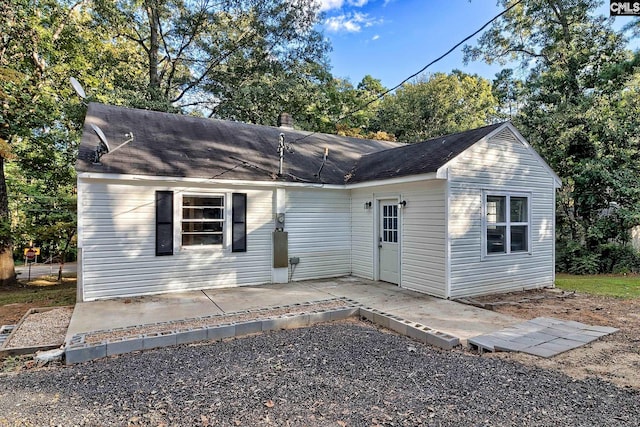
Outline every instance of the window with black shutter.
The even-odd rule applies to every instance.
[[[232,252],[247,252],[246,237],[246,223],[247,201],[247,195],[243,193],[233,193],[232,198]]]
[[[156,256],[173,255],[173,191],[156,191]]]

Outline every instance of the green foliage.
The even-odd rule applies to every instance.
[[[483,59],[488,62],[520,61],[521,73],[528,73],[526,81],[518,81],[508,70],[498,75],[494,85],[504,110],[505,106],[515,102],[517,107],[513,120],[523,134],[563,180],[563,186],[557,194],[557,227],[559,246],[571,252],[574,244],[584,248],[572,263],[558,263],[566,271],[593,272],[595,262],[601,254],[600,247],[610,242],[623,245],[628,241],[628,230],[640,223],[640,141],[635,130],[640,126],[640,108],[639,75],[636,70],[640,57],[626,50],[627,42],[621,33],[612,29],[611,20],[594,14],[600,2],[588,0],[525,0],[496,22],[480,38],[477,46],[465,48],[466,59]],[[500,2],[505,7],[511,2],[504,0]]]
[[[492,91],[498,102],[498,117],[502,119],[512,119],[516,117],[524,101],[524,83],[514,77],[514,71],[511,69],[504,69],[496,74],[495,78],[492,85]]]
[[[557,245],[556,252],[556,269],[561,271],[579,275],[590,274],[597,274],[599,271],[599,258],[598,254],[589,252],[581,245],[572,241],[561,242]]]
[[[488,124],[495,118],[497,101],[492,92],[491,83],[487,80],[476,75],[470,75],[457,70],[450,74],[436,73],[425,79],[406,84],[391,95],[387,95],[382,101],[369,129],[373,131],[386,131],[396,136],[399,141],[408,142],[416,142],[443,135],[471,129]]]
[[[10,144],[11,156],[3,154],[3,167],[0,176],[0,213],[4,213],[2,223],[11,225],[0,230],[0,241],[6,246],[11,242],[23,244],[31,240],[38,245],[44,238],[59,246],[75,233],[76,220],[74,195],[75,179],[74,163],[84,110],[69,84],[69,78],[73,76],[81,79],[93,72],[95,63],[103,64],[103,57],[97,54],[103,45],[99,35],[91,32],[91,26],[87,24],[87,16],[81,9],[82,2],[71,5],[53,0],[28,1],[24,0],[11,0],[0,5],[0,19],[3,36],[0,40],[0,89],[3,94],[3,102],[0,106],[0,139]]]
[[[635,273],[640,272],[640,254],[632,246],[613,243],[606,243],[599,246],[594,250],[588,250],[584,245],[571,241],[560,241],[557,246],[556,255],[556,270],[578,275],[593,274],[606,274]]]
[[[377,99],[378,95],[386,90],[379,80],[367,74],[355,88],[350,81],[336,78],[326,75],[327,79],[310,91],[309,104],[305,107],[305,111],[297,116],[299,123],[304,129],[327,133],[332,133],[350,137],[394,140],[393,136],[382,132],[375,133],[370,130],[370,125],[375,118],[380,103]]]
[[[599,270],[600,273],[612,273],[616,274],[625,273],[636,273],[640,271],[640,254],[632,247],[628,245],[621,245],[613,243],[608,243],[600,246],[599,251],[600,256],[599,263],[600,263]]]
[[[133,106],[162,110],[176,109],[215,117],[264,124],[275,124],[278,114],[285,108],[291,112],[300,111],[305,102],[306,90],[312,87],[327,69],[326,61],[327,43],[314,26],[320,20],[315,2],[280,0],[207,0],[196,2],[181,0],[116,0],[93,0],[91,13],[101,32],[107,34],[114,46],[127,52],[128,62],[139,65],[127,75],[115,69],[123,102]]]

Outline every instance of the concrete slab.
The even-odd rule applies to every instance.
[[[382,282],[377,282],[348,276],[334,279],[297,282],[282,284],[228,288],[166,294],[143,297],[126,298],[80,303],[76,305],[67,335],[67,343],[73,335],[79,333],[211,315],[315,301],[320,301],[344,297],[401,319],[427,326],[431,329],[460,339],[463,344],[471,337],[496,331],[520,323],[519,319],[464,304],[432,297]]]
[[[76,303],[66,336],[65,342],[69,342],[70,338],[79,333],[169,321],[209,315],[221,314],[222,312],[201,290],[139,297],[113,299],[78,303]]]
[[[401,288],[391,284],[350,277],[345,277],[332,280],[314,281],[307,282],[308,286],[325,292],[336,297],[346,297],[357,301],[365,305],[414,322],[419,323],[460,338],[464,345],[467,339],[478,335],[497,331],[508,326],[518,324],[521,320],[513,317],[452,301],[437,298],[413,291]]]
[[[333,299],[333,297],[325,292],[318,291],[302,283],[289,283],[285,284],[278,284],[258,286],[246,286],[239,288],[211,289],[203,291],[207,297],[214,301],[216,305],[226,313],[277,306],[321,300]]]

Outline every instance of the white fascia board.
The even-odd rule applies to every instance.
[[[77,174],[78,179],[123,181],[138,182],[150,182],[173,183],[183,185],[195,185],[208,186],[212,185],[235,186],[272,187],[318,188],[341,190],[345,190],[397,184],[409,183],[435,179],[439,178],[436,173],[431,173],[401,177],[382,180],[370,181],[353,184],[342,185],[315,183],[300,183],[276,181],[225,180],[177,177],[139,175],[85,172],[81,172]]]
[[[373,187],[388,185],[409,183],[421,181],[431,180],[439,178],[436,173],[429,173],[425,174],[421,174],[381,180],[369,181],[364,182],[360,183],[351,184],[347,184],[344,188],[349,189],[355,189]]]
[[[336,185],[317,183],[305,183],[274,181],[228,180],[178,177],[138,175],[105,173],[81,172],[77,174],[78,179],[101,180],[141,182],[150,182],[172,183],[181,185],[198,186],[209,186],[214,185],[225,186],[278,187],[316,188],[335,189],[345,189],[345,185]]]

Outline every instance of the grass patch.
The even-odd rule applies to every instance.
[[[610,296],[622,298],[640,298],[640,276],[635,274],[621,275],[579,275],[561,274],[557,274],[555,283],[557,287],[566,291],[574,291],[596,295]]]
[[[50,276],[43,276],[35,279],[30,283],[20,282],[16,285],[0,287],[0,306],[8,304],[19,303],[38,303],[38,306],[55,306],[74,305],[76,298],[76,288],[77,280],[74,274],[63,278],[62,284],[56,281],[58,275]]]

